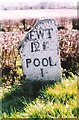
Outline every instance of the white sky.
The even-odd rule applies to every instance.
[[[33,3],[38,2],[45,2],[43,1],[49,2],[53,2],[51,1],[56,2],[66,2],[70,3],[74,5],[77,5],[77,3],[79,0],[0,0],[0,4],[4,3],[5,4],[7,2],[11,3],[14,2],[35,2]]]

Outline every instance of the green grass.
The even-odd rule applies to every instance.
[[[62,82],[58,82],[54,85],[48,86],[50,85],[45,86],[45,88],[40,89],[36,97],[30,96],[28,96],[28,91],[24,90],[26,89],[25,86],[14,86],[9,89],[3,89],[2,106],[2,118],[43,118],[41,119],[46,118],[76,118],[78,117],[77,112],[77,81],[77,77],[75,75],[71,74],[71,78],[70,76],[67,80],[67,78],[63,77],[63,81]]]

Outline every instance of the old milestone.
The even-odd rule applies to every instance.
[[[20,50],[21,61],[22,61],[23,74],[25,78],[25,81],[32,81],[37,80],[35,81],[41,80],[39,81],[54,80],[52,81],[60,80],[61,78],[60,60],[59,47],[59,43],[58,39],[57,30],[56,21],[53,19],[39,19],[35,25],[34,25],[33,29],[30,30],[26,35],[24,39],[20,44],[19,46]]]

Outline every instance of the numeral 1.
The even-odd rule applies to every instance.
[[[39,69],[41,70],[41,76],[44,77],[43,73],[43,69]]]

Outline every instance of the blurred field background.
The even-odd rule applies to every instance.
[[[15,13],[10,11],[5,11],[3,19],[1,22],[0,33],[0,41],[1,51],[2,55],[1,54],[0,57],[2,56],[1,65],[2,65],[2,79],[3,93],[1,93],[3,102],[2,107],[2,117],[5,118],[20,118],[24,117],[29,118],[48,118],[58,117],[61,118],[61,117],[68,118],[76,118],[78,117],[77,110],[77,79],[79,66],[78,51],[78,46],[79,32],[78,34],[79,26],[79,19],[78,19],[76,14],[76,10],[71,10],[74,13],[70,12],[70,9],[68,11],[62,10],[61,9],[55,12],[59,14],[53,14],[53,10],[43,10],[41,15],[41,12],[38,12],[38,14],[33,14],[30,10],[28,14],[25,10],[22,17],[20,14],[20,11]],[[61,83],[57,83],[56,86],[47,87],[40,92],[40,95],[38,91],[37,97],[31,96],[28,97],[28,93],[26,90],[25,86],[23,86],[23,78],[21,62],[19,53],[18,52],[18,48],[19,44],[23,39],[28,31],[33,28],[33,27],[36,22],[41,16],[43,18],[48,17],[55,18],[57,22],[58,35],[61,64],[62,70],[62,79],[65,82]],[[1,90],[2,92],[2,86],[1,88],[0,92]],[[59,108],[57,107],[59,104]]]
[[[1,22],[1,31],[0,33],[2,36],[0,43],[2,48],[2,80],[3,84],[7,83],[8,84],[12,84],[16,82],[14,81],[18,81],[21,80],[22,82],[22,70],[21,65],[20,56],[18,53],[18,46],[19,44],[23,39],[25,35],[29,30],[33,28],[34,25],[39,18],[38,19],[39,15],[37,18],[35,16],[33,19],[31,15],[33,10],[29,11],[31,12],[27,18],[27,14],[25,18],[21,18],[17,19],[16,18],[11,12],[11,11],[5,11],[6,14],[6,12],[11,14],[8,16],[7,14],[6,20],[3,16],[3,20]],[[59,45],[60,50],[61,66],[62,68],[67,70],[67,72],[71,71],[72,72],[75,74],[77,73],[78,65],[78,45],[77,47],[78,42],[78,38],[79,20],[76,15],[75,10],[71,9],[71,10],[69,8],[69,12],[70,11],[74,11],[73,14],[69,14],[66,10],[59,9],[59,12],[57,9],[56,12],[57,12],[59,16],[53,18],[55,18],[57,22],[58,33]],[[53,10],[49,10],[44,9],[46,10],[39,10],[40,11],[40,15],[45,17],[47,14],[47,11],[52,11],[48,13],[51,13],[51,17],[53,17]],[[69,17],[65,16],[66,17],[59,17],[60,15],[63,16],[62,14],[63,12],[61,11],[64,11],[70,15]],[[19,12],[16,12],[16,16],[18,17],[19,15],[20,9]],[[24,13],[28,13],[27,11],[23,10],[22,12],[24,11]],[[44,15],[42,15],[43,11],[44,11]],[[12,17],[10,16],[14,17],[13,19],[9,17]],[[66,77],[67,75],[69,73],[66,73]],[[25,16],[20,16],[23,17]],[[75,14],[75,18],[74,16]],[[55,9],[54,10],[55,12]]]

